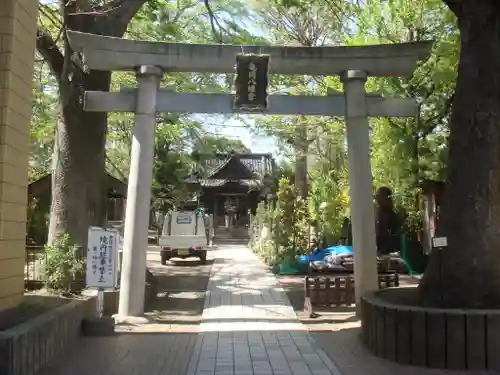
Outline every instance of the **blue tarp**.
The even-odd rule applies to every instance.
[[[331,246],[327,248],[312,252],[308,254],[300,256],[297,261],[298,264],[306,264],[312,261],[322,261],[327,256],[332,254],[335,255],[349,253],[353,254],[353,250],[352,246],[337,245]]]

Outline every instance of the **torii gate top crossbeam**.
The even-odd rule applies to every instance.
[[[361,70],[372,76],[409,76],[415,68],[418,60],[424,58],[429,54],[432,42],[426,42],[361,46],[319,47],[265,46],[248,46],[205,44],[190,44],[137,41],[71,31],[67,31],[67,35],[73,50],[83,53],[86,65],[92,70],[117,71],[130,71],[140,66],[150,65],[157,66],[167,72],[198,72],[229,73],[234,72],[236,55],[240,53],[260,53],[270,55],[271,59],[269,73],[274,74],[297,75],[337,75],[348,70]]]

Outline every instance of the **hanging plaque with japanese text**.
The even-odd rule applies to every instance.
[[[87,265],[86,266],[86,286],[102,289],[117,288],[118,262],[119,232],[115,229],[105,229],[97,227],[90,227],[88,233]]]
[[[266,55],[244,54],[237,55],[236,73],[237,73],[235,82],[236,90],[236,94],[234,104],[234,110],[243,112],[247,111],[252,112],[264,112],[267,108],[267,102],[268,72],[270,56]]]

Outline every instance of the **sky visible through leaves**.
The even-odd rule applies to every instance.
[[[273,137],[259,134],[251,129],[254,124],[250,116],[241,116],[243,121],[236,118],[230,118],[223,116],[208,114],[197,114],[192,117],[205,124],[204,129],[208,134],[225,137],[232,139],[240,139],[252,152],[259,153],[272,153],[278,157],[278,145]],[[253,25],[242,21],[237,23],[247,29],[254,35],[265,35],[264,31]],[[44,4],[55,4],[59,0],[39,0]]]

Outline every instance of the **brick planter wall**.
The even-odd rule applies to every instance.
[[[466,369],[475,370],[500,370],[500,357],[498,353],[500,346],[500,310],[477,310],[428,308],[394,303],[398,293],[402,295],[408,292],[407,288],[382,290],[362,298],[362,338],[365,345],[374,355],[403,364],[425,367],[462,370]]]
[[[45,313],[27,322],[4,331],[0,332],[0,375],[34,375],[38,370],[63,354],[66,350],[77,342],[81,332],[81,323],[84,317],[95,312],[95,299],[85,299],[83,300],[74,300]]]

